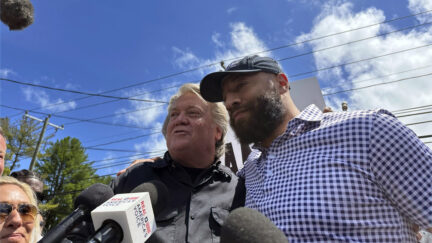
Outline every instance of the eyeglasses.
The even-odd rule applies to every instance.
[[[38,211],[36,206],[31,204],[23,203],[16,205],[4,202],[0,202],[0,223],[3,223],[10,214],[11,213],[13,209],[17,209],[18,212],[25,223],[34,221]]]

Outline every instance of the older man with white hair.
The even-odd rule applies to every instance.
[[[224,140],[228,127],[228,114],[223,104],[206,102],[201,96],[198,84],[184,84],[175,95],[171,98],[168,109],[168,114],[165,120],[162,131],[165,137],[168,150],[163,158],[153,162],[139,163],[129,168],[112,182],[112,186],[115,193],[128,193],[142,183],[152,180],[159,180],[167,186],[170,198],[165,209],[160,214],[156,215],[157,230],[147,242],[219,242],[221,226],[231,210],[244,205],[245,192],[243,182],[227,167],[221,164],[219,158],[224,154]]]

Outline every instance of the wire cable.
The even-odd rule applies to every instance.
[[[280,49],[303,44],[314,41],[346,33],[375,26],[400,20],[413,17],[420,15],[426,14],[432,11],[432,10],[427,10],[413,14],[399,17],[384,21],[351,29],[346,30],[310,39],[281,46],[249,54],[247,55],[252,55],[265,53]],[[118,88],[105,91],[97,94],[103,94],[112,92],[133,87],[168,78],[199,70],[200,69],[207,68],[215,65],[219,65],[221,62],[212,63],[200,66],[179,72],[171,74],[165,75],[161,77],[140,82],[131,85],[125,86]],[[229,58],[231,59],[220,60],[225,62],[239,59],[244,56],[240,56],[239,57]],[[78,99],[89,98],[87,97],[82,97]],[[36,108],[41,109],[42,108]]]

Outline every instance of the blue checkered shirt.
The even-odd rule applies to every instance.
[[[315,106],[311,105],[288,123],[286,132],[273,141],[270,147],[266,149],[255,145],[239,175],[245,179],[247,191],[246,206],[260,211],[274,222],[286,235],[290,243],[299,242],[371,242],[375,243],[390,242],[416,242],[413,223],[425,228],[432,227],[432,150],[418,139],[416,135],[385,110],[323,113]]]

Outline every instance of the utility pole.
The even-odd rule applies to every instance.
[[[59,129],[63,130],[64,128],[64,126],[62,125],[60,126],[50,123],[49,122],[50,115],[49,115],[43,120],[36,117],[32,116],[28,114],[28,111],[26,111],[25,116],[31,119],[44,123],[41,131],[40,136],[38,141],[30,164],[29,171],[32,171],[35,163],[36,158],[38,154],[39,149],[42,142],[47,125],[53,126],[56,130]]]

